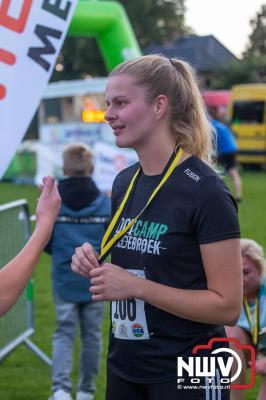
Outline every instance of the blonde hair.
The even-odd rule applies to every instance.
[[[170,60],[161,55],[148,55],[129,60],[124,62],[119,65],[111,72],[110,77],[122,74],[131,74],[136,80],[136,84],[142,86],[146,89],[147,101],[152,101],[159,95],[166,95],[168,99],[170,112],[170,125],[172,130],[175,135],[177,144],[181,146],[186,151],[194,155],[211,166],[213,165],[212,154],[212,148],[213,128],[207,116],[207,112],[202,99],[197,83],[195,73],[192,67],[184,61],[174,58]]]
[[[90,147],[83,144],[77,144],[72,144],[66,147],[63,153],[63,167],[67,176],[85,176],[89,174],[93,169],[93,153]]]
[[[264,275],[266,266],[263,247],[258,244],[255,240],[249,239],[241,239],[240,244],[241,242],[241,249],[242,255],[248,256],[254,261],[258,268],[260,272],[260,275]]]

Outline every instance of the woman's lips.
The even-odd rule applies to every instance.
[[[126,127],[124,126],[113,126],[112,128],[115,135],[117,135],[121,134],[122,130]]]

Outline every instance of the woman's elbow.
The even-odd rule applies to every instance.
[[[231,319],[227,318],[229,319],[223,324],[231,327],[232,327],[236,325],[239,318],[239,314],[238,316],[230,318]]]
[[[235,326],[240,316],[242,304],[237,304],[233,306],[232,305],[227,309],[226,316],[226,321],[222,324],[224,325],[231,326]]]

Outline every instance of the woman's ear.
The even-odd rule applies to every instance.
[[[158,95],[155,100],[155,104],[154,105],[155,109],[155,113],[157,117],[158,121],[160,119],[167,113],[168,109],[168,99],[166,95]]]
[[[94,165],[90,164],[92,165],[88,166],[87,170],[87,174],[90,176],[93,174],[94,170]]]
[[[68,176],[68,172],[66,168],[64,166],[63,169],[63,174],[66,176]]]

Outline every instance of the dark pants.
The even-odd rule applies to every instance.
[[[148,384],[141,384],[128,381],[120,377],[108,369],[107,372],[107,379],[106,400],[182,400],[230,400],[230,389],[215,389],[215,386],[219,386],[219,378],[217,375],[214,379],[212,387],[200,388],[192,389],[184,388],[185,383],[183,383],[182,388],[178,388],[177,380],[162,383]],[[205,385],[205,380],[203,380],[201,384]],[[186,383],[191,386],[190,382]]]

